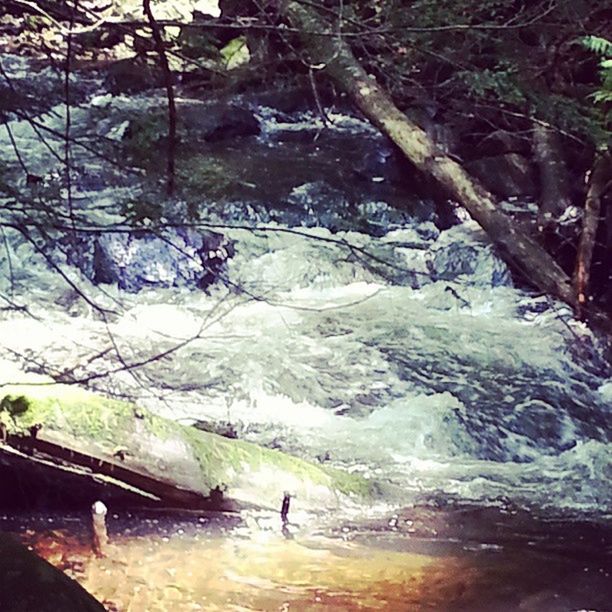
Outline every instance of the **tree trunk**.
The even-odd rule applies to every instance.
[[[562,148],[562,144],[559,134],[549,128],[536,122],[533,127],[533,147],[535,158],[539,168],[540,181],[540,199],[538,217],[538,227],[541,231],[548,227],[554,227],[559,218],[572,202],[567,170]]]
[[[285,0],[282,10],[293,26],[297,29],[303,46],[310,56],[310,63],[321,67],[346,92],[365,115],[400,148],[409,161],[418,169],[441,185],[453,199],[462,204],[493,241],[505,261],[543,292],[557,297],[573,307],[577,306],[577,297],[569,277],[549,253],[515,221],[501,211],[495,197],[465,171],[463,167],[439,149],[426,132],[409,120],[395,105],[390,97],[363,68],[353,54],[349,46],[314,9],[293,0]],[[589,320],[612,339],[612,320],[600,310],[589,308]]]
[[[160,28],[155,19],[151,9],[150,0],[143,0],[143,10],[146,16],[152,31],[153,38],[164,78],[168,107],[168,127],[167,146],[166,191],[168,196],[173,196],[175,187],[175,162],[177,119],[176,106],[173,83],[173,79],[166,53],[162,34]]]
[[[582,232],[576,257],[576,264],[573,276],[573,283],[576,296],[578,318],[584,318],[585,310],[587,303],[589,289],[590,271],[597,230],[601,214],[601,201],[606,189],[609,185],[610,178],[612,174],[612,161],[609,155],[601,156],[595,163],[589,181],[585,204]]]

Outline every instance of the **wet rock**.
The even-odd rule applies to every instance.
[[[507,153],[502,155],[486,157],[465,163],[467,170],[478,178],[489,190],[501,197],[521,197],[533,195],[536,191],[536,185],[534,169],[528,159],[517,153]]]
[[[183,105],[179,108],[181,119],[188,128],[189,139],[204,140],[208,142],[217,142],[235,138],[256,135],[260,134],[260,124],[254,113],[247,104],[233,104],[229,106],[221,101],[210,104],[193,104]]]
[[[243,435],[245,427],[243,423],[239,421],[235,423],[227,421],[218,422],[207,420],[197,420],[193,423],[193,427],[202,431],[216,434],[229,439],[237,439]]]
[[[149,64],[144,60],[137,57],[133,57],[120,60],[114,63],[109,69],[106,78],[106,86],[111,93],[115,95],[123,93],[135,93],[162,86],[163,80],[161,72],[153,66]]]
[[[359,203],[356,207],[358,214],[355,225],[358,229],[375,236],[384,236],[388,233],[390,228],[397,228],[410,221],[410,216],[409,214],[390,205],[383,201],[368,201]]]
[[[262,92],[258,92],[251,96],[252,101],[256,104],[274,108],[283,113],[293,113],[310,109],[316,103],[313,99],[312,89],[309,85],[308,87],[279,88],[272,90]],[[319,94],[324,100],[331,98],[329,89],[321,88]]]
[[[344,193],[330,186],[325,181],[316,181],[307,183],[293,189],[287,200],[288,208],[284,215],[282,220],[290,225],[321,225],[333,231],[349,228],[347,220],[355,211],[351,210],[351,206]]]
[[[442,233],[432,248],[433,257],[429,262],[429,267],[433,280],[461,280],[469,284],[484,286],[511,286],[512,282],[510,273],[505,263],[495,253],[492,245],[487,243],[483,232],[472,223],[466,223],[454,227]]]
[[[207,141],[212,142],[233,138],[259,134],[260,130],[259,123],[251,110],[244,107],[234,106],[230,106],[219,115],[216,124],[208,132],[205,137]]]
[[[68,262],[79,268],[87,278],[96,284],[117,284],[120,289],[135,293],[146,287],[190,287],[204,289],[217,280],[227,259],[233,255],[233,247],[222,235],[212,232],[201,232],[186,228],[169,228],[159,232],[141,229],[117,233],[113,232],[95,232],[64,237],[60,242],[60,246],[66,253]]]

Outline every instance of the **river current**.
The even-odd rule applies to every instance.
[[[5,308],[0,314],[1,383],[49,371],[89,380],[90,388],[132,398],[158,413],[184,422],[209,421],[230,423],[240,437],[398,485],[406,502],[432,497],[495,504],[509,502],[550,511],[608,515],[611,507],[610,408],[612,404],[612,381],[595,348],[592,336],[564,305],[513,286],[482,231],[470,220],[440,232],[428,218],[399,214],[381,200],[359,203],[361,210],[377,220],[376,231],[330,227],[325,193],[309,182],[293,193],[303,217],[259,214],[237,202],[220,212],[203,201],[202,225],[215,229],[234,242],[235,253],[218,283],[204,291],[181,288],[146,288],[134,295],[111,285],[94,285],[60,257],[52,270],[37,247],[38,234],[30,241],[7,224],[0,235],[0,292],[5,301],[28,309]],[[79,217],[98,227],[120,222],[115,203],[138,188],[87,150],[74,145],[75,172],[72,197]],[[261,139],[273,148],[278,131],[328,129],[375,139],[372,128],[355,117],[339,113],[330,128],[308,113],[281,119],[271,109],[260,108]],[[28,121],[10,116],[11,135],[32,173],[48,174],[61,167],[49,149],[62,153],[62,139],[45,131],[45,147]],[[125,129],[120,121],[99,116],[108,99],[93,87],[87,104],[72,110],[72,136],[91,134],[93,128],[112,140]],[[62,134],[66,109],[60,105],[35,120]],[[3,200],[2,221],[11,224],[22,212],[9,196]],[[7,130],[0,135],[2,159],[17,164]],[[144,102],[125,98],[113,102],[115,109]],[[453,268],[452,260],[469,262],[462,269]],[[13,58],[12,73],[18,78],[20,66]],[[124,364],[144,363],[128,371]]]

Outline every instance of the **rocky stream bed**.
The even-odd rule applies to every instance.
[[[482,232],[460,209],[437,210],[393,149],[367,122],[345,108],[327,108],[328,123],[295,96],[286,106],[270,94],[212,104],[185,95],[178,101],[183,117],[180,160],[184,190],[169,202],[153,189],[161,164],[160,92],[109,94],[107,82],[90,74],[81,78],[81,102],[73,110],[72,215],[65,214],[66,193],[54,148],[61,149],[65,107],[54,103],[28,119],[8,113],[11,135],[0,134],[5,171],[20,174],[11,137],[27,160],[30,174],[19,179],[28,198],[3,197],[0,289],[7,306],[0,313],[1,526],[80,582],[111,610],[401,610],[605,610],[610,601],[610,415],[612,380],[596,339],[563,305],[517,284]],[[106,559],[91,554],[88,508],[99,497],[108,502],[111,543]],[[30,79],[26,60],[4,55],[3,65],[18,83]],[[503,204],[529,218],[533,207],[523,192]],[[287,525],[278,514],[285,490],[294,495]],[[119,166],[107,158],[117,145],[124,152]],[[169,506],[190,506],[192,514],[169,513]],[[53,74],[40,69],[37,86]]]

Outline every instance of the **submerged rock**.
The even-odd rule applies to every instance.
[[[432,257],[428,263],[433,280],[460,280],[469,284],[481,286],[512,286],[510,271],[502,259],[496,254],[493,246],[488,242],[484,233],[474,222],[468,222],[454,227],[442,233],[432,248]]]
[[[227,259],[233,255],[233,247],[222,235],[212,232],[201,232],[186,228],[167,228],[161,231],[135,229],[122,232],[101,232],[79,233],[75,239],[71,236],[65,236],[60,242],[69,262],[79,268],[87,278],[96,284],[117,284],[120,289],[135,293],[146,287],[191,287],[204,289],[217,280]]]

